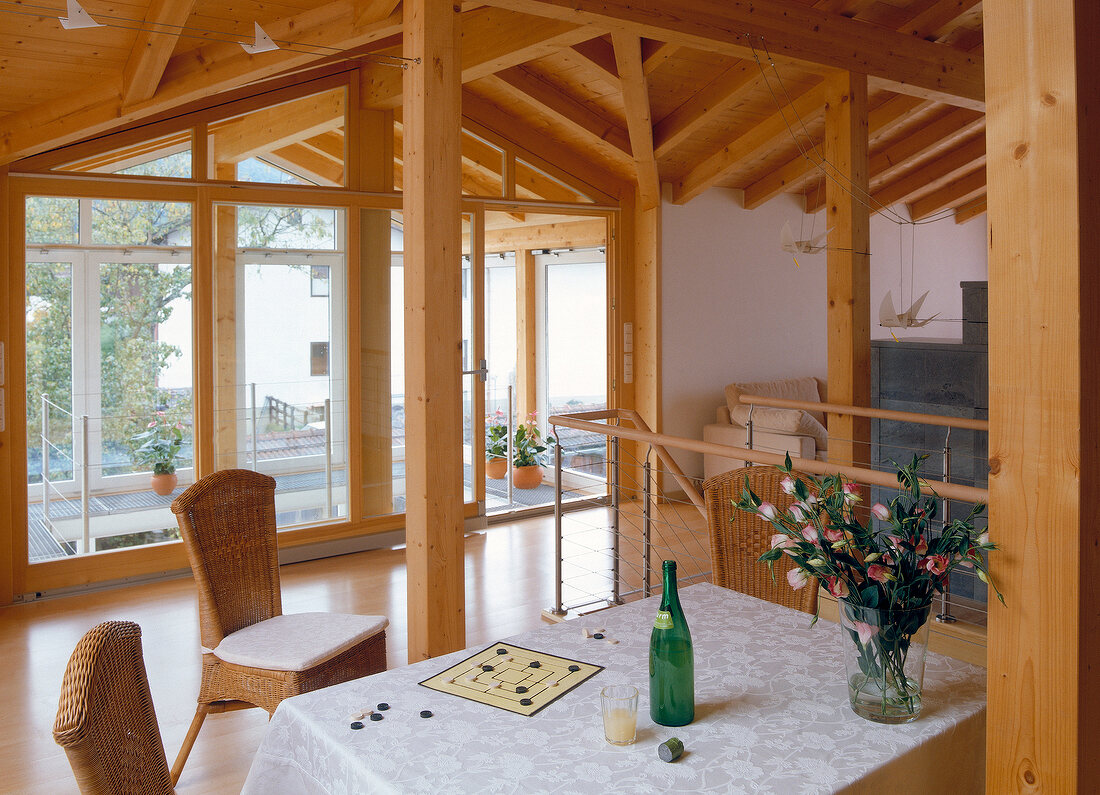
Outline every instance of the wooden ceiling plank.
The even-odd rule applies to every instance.
[[[156,93],[151,99],[129,106],[123,106],[121,73],[106,76],[95,85],[0,118],[0,164],[76,141],[156,114],[213,94],[265,78],[316,59],[315,55],[282,50],[254,55],[244,52],[237,43],[213,42],[173,56],[170,60]],[[356,26],[353,22],[354,0],[335,0],[329,3],[294,16],[272,21],[265,28],[272,38],[291,39],[306,45],[316,44],[347,49],[364,45],[402,31],[400,10],[381,20]]]
[[[685,46],[744,57],[748,49],[746,35],[764,39],[771,54],[872,76],[898,93],[916,93],[948,103],[978,109],[984,109],[984,60],[982,56],[807,6],[793,0],[771,0],[767,3],[731,2],[727,0],[651,0],[643,5],[631,0],[488,0],[489,4],[576,23],[585,22]]]
[[[462,14],[461,41],[462,83],[468,83],[506,69],[550,54],[563,47],[569,47],[594,37],[599,32],[590,27],[567,22],[551,21],[525,14],[487,6]],[[401,104],[403,71],[376,64],[364,68],[362,100],[365,107],[383,109],[394,108]]]
[[[523,67],[514,67],[503,71],[491,78],[495,85],[503,84],[511,92],[517,92],[527,99],[539,105],[556,118],[581,134],[609,144],[628,157],[631,153],[630,142],[626,132],[613,121],[606,118],[581,101],[567,94]]]
[[[959,179],[931,194],[920,198],[909,204],[910,218],[915,221],[923,220],[943,210],[966,202],[984,193],[986,189],[986,171],[984,164],[981,168]]]
[[[654,41],[646,38],[643,42],[643,70],[647,76],[655,71],[675,55],[681,48],[680,44]]]
[[[127,106],[150,99],[154,94],[178,41],[179,29],[188,21],[196,0],[152,0],[145,15],[142,30],[138,32],[131,52],[123,69],[123,105]]]
[[[816,147],[803,143],[805,154],[801,152],[779,168],[770,170],[744,188],[744,208],[755,209],[786,190],[795,187],[810,177],[820,166],[822,141],[813,141]],[[869,113],[869,134],[871,138],[884,134],[906,119],[909,114],[925,104],[923,100],[905,95],[896,95]]]
[[[908,199],[926,189],[935,182],[951,179],[974,170],[976,166],[984,166],[986,153],[985,136],[979,136],[964,145],[936,158],[931,162],[874,191],[872,197],[876,206],[888,207]],[[984,167],[980,172],[984,175]]]
[[[598,37],[574,44],[572,49],[582,56],[591,64],[597,68],[602,77],[616,84],[619,76],[612,45],[603,37]]]
[[[954,23],[961,17],[971,11],[983,1],[981,0],[939,0],[911,20],[902,28],[901,32],[924,39],[935,40],[940,38],[954,28]]]
[[[987,212],[987,196],[983,193],[982,195],[955,208],[955,224],[962,224],[982,214]]]
[[[729,142],[722,148],[691,168],[689,172],[674,184],[673,202],[677,204],[685,203],[719,182],[732,169],[742,161],[770,144],[776,137],[789,135],[787,129],[792,117],[809,118],[824,111],[824,86],[820,83],[801,94],[783,108]]]
[[[664,157],[689,136],[746,95],[760,77],[760,69],[754,61],[740,60],[693,95],[654,126],[653,133],[655,153],[658,158]]]
[[[647,79],[642,67],[641,41],[639,37],[615,32],[612,34],[617,66],[620,76],[624,108],[630,142],[636,169],[640,210],[656,208],[660,202],[660,182],[654,150],[654,139]]]
[[[588,184],[606,196],[619,197],[625,189],[623,178],[606,170],[574,150],[548,138],[539,131],[533,129],[483,97],[466,88],[463,93],[462,111],[464,116],[488,131],[495,131],[497,135],[505,136],[514,144],[568,173],[575,179]]]

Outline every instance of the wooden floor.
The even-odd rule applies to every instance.
[[[169,761],[175,757],[194,711],[200,662],[197,613],[193,580],[187,578],[0,608],[0,659],[4,662],[0,684],[0,788],[1,792],[66,793],[77,791],[67,760],[50,735],[64,668],[77,641],[88,628],[105,619],[129,619],[141,624],[146,666]],[[467,645],[487,643],[540,625],[540,611],[552,603],[554,538],[552,518],[539,518],[494,527],[466,538]],[[403,549],[386,549],[285,566],[281,569],[284,612],[333,611],[388,615],[390,620],[388,657],[390,667],[406,664],[406,585]],[[211,716],[203,727],[176,791],[180,793],[239,793],[266,724],[266,713],[257,709]]]

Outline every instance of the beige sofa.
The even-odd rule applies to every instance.
[[[736,382],[725,387],[727,402],[716,409],[716,423],[703,426],[703,441],[745,447],[749,406],[740,402],[740,395],[746,394],[822,403],[825,399],[825,381],[812,377],[805,377],[762,382]],[[786,452],[794,458],[823,459],[828,447],[824,413],[816,412],[756,407],[752,413],[753,427],[753,449],[782,454]],[[704,477],[708,478],[745,465],[744,460],[704,454]]]

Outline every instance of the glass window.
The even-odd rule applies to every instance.
[[[79,200],[75,198],[47,197],[28,197],[25,204],[26,218],[26,244],[31,245],[75,245],[79,239]]]
[[[187,203],[138,201],[106,199],[91,200],[91,241],[93,245],[114,246],[191,246],[191,205]]]
[[[242,205],[237,208],[237,247],[250,249],[337,250],[337,211],[331,209],[299,207],[254,206]]]
[[[189,129],[153,139],[132,144],[108,152],[102,153],[57,167],[52,170],[115,174],[137,175],[164,178],[175,178],[186,179],[192,177],[192,134]]]

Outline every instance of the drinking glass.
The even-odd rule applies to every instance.
[[[601,689],[601,704],[605,738],[611,745],[629,745],[635,741],[639,692],[637,688],[629,685],[610,685]]]

